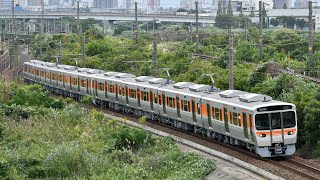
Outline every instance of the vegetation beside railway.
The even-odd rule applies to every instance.
[[[320,112],[320,90],[318,86],[306,81],[301,78],[287,75],[280,75],[279,68],[288,68],[303,73],[308,66],[308,45],[306,32],[299,30],[284,29],[266,30],[263,35],[263,60],[259,61],[259,50],[258,45],[259,33],[257,27],[251,26],[248,30],[247,37],[245,32],[234,30],[235,53],[234,78],[234,85],[235,89],[261,93],[273,96],[273,98],[297,104],[299,137],[297,147],[300,154],[309,158],[320,157],[320,144],[319,140],[320,134],[319,122]],[[168,23],[154,24],[159,34],[157,61],[159,68],[171,68],[170,73],[173,81],[187,81],[207,84],[211,84],[210,79],[200,75],[210,73],[219,74],[215,78],[215,86],[221,89],[228,89],[228,71],[229,36],[228,31],[215,28],[200,27],[200,53],[212,56],[212,60],[200,60],[193,57],[195,46],[194,42],[195,34],[190,32],[188,24],[174,25]],[[152,63],[143,61],[151,61],[153,56],[153,35],[149,30],[152,24],[141,24],[141,28],[138,46],[131,38],[131,25],[124,23],[116,26],[115,34],[104,36],[99,28],[99,24],[95,24],[95,28],[86,28],[86,43],[87,67],[122,72],[130,72],[136,75],[152,75]],[[81,46],[79,37],[75,34],[46,36],[45,40],[44,59],[48,61],[57,62],[54,56],[58,54],[58,40],[62,40],[63,47],[62,52],[62,63],[75,65],[73,58],[78,58],[81,53]],[[320,57],[320,33],[314,32],[314,52],[313,56],[315,67],[309,74],[320,77]],[[36,58],[39,54],[39,41],[34,41],[32,45],[33,53]],[[166,72],[160,70],[159,77],[166,77]],[[90,27],[92,27],[93,22],[89,21]],[[82,61],[78,60],[80,67]],[[130,61],[128,64],[123,61]],[[141,61],[136,63],[133,61]]]
[[[126,126],[125,121],[120,125],[113,120],[107,119],[99,112],[92,110],[86,110],[79,107],[70,99],[53,99],[38,85],[18,85],[14,83],[10,84],[1,82],[0,87],[0,171],[0,178],[16,179],[35,178],[68,178],[117,179],[138,179],[142,178],[149,179],[202,179],[215,168],[213,163],[209,160],[192,153],[184,153],[180,151],[174,141],[168,138],[160,138],[152,136],[143,130]]]

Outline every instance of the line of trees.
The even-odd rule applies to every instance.
[[[281,17],[273,18],[270,20],[270,24],[275,27],[279,26],[280,25],[287,28],[294,29],[296,27],[298,29],[304,29],[302,28],[307,27],[307,21],[305,19],[293,17],[293,16],[288,17],[284,16]]]

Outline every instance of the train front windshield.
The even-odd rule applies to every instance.
[[[296,123],[295,116],[295,112],[293,111],[290,111],[286,112],[277,112],[271,113],[257,114],[255,117],[255,125],[257,130],[270,130],[270,126],[269,122],[271,122],[271,128],[274,129],[281,129],[281,119],[282,117],[283,126],[283,128],[291,128],[295,127]]]

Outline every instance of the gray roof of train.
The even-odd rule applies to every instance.
[[[27,64],[43,68],[50,70],[54,70],[68,73],[81,76],[88,76],[106,80],[114,80],[128,84],[134,85],[138,85],[149,88],[157,88],[161,91],[165,91],[178,94],[188,95],[199,98],[203,97],[203,100],[208,100],[217,102],[223,104],[228,104],[232,106],[237,106],[243,108],[252,110],[261,107],[277,105],[292,105],[294,104],[273,100],[265,102],[260,101],[254,102],[246,102],[240,101],[239,97],[225,98],[220,96],[219,93],[223,91],[217,90],[214,92],[201,91],[201,92],[190,91],[189,88],[184,88],[182,89],[176,88],[171,84],[151,84],[147,81],[139,82],[134,79],[136,78],[118,78],[114,76],[106,76],[102,73],[96,74],[89,74],[85,72],[78,72],[77,69],[72,71],[63,69],[60,69],[56,67],[50,67],[45,65],[37,64],[29,62],[24,63]]]

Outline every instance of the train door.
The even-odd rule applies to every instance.
[[[141,90],[137,89],[137,95],[138,107],[141,107],[140,96],[140,91]]]
[[[247,114],[243,112],[242,114],[243,122],[244,135],[246,139],[249,139],[248,132],[247,118]]]
[[[254,140],[253,127],[252,123],[253,119],[252,118],[252,114],[250,114],[249,117],[250,133],[251,138],[252,142]]]
[[[153,101],[153,92],[151,89],[149,96],[150,100],[150,104],[151,110],[155,111],[154,110]]]
[[[177,109],[177,114],[179,118],[181,118],[180,107],[180,101],[178,96],[176,96],[177,107],[176,105]]]
[[[93,96],[94,96],[94,81],[92,78],[90,81],[91,86],[90,87],[90,95]]]
[[[107,82],[104,83],[105,89],[104,87],[105,93],[105,98],[108,99],[108,86]]]
[[[129,91],[128,93],[128,88],[129,87],[125,86],[125,90],[126,98],[126,104],[129,104],[129,100],[128,97],[129,99],[128,95]]]
[[[162,99],[163,109],[163,113],[166,114],[166,102],[167,104],[165,94],[162,94]]]
[[[207,117],[209,126],[212,127],[211,117],[210,104],[207,104]]]
[[[88,95],[89,93],[89,82],[87,78],[86,80],[86,89]]]
[[[78,92],[80,92],[80,78],[78,76],[77,80]]]
[[[192,99],[191,103],[192,117],[194,122],[197,122],[196,117],[195,103],[194,99],[193,101]]]
[[[64,75],[62,75],[63,87],[64,89],[65,87],[66,76]]]
[[[228,110],[225,108],[223,108],[224,112],[224,118],[225,128],[226,132],[230,133],[228,132],[231,132],[229,130],[228,117]]]
[[[98,88],[100,88],[99,83],[96,79],[95,81],[95,94],[97,98],[98,96]]]
[[[73,80],[71,76],[69,76],[69,81],[70,89],[72,92],[72,84]]]
[[[119,94],[118,87],[119,89],[118,84],[115,84],[116,88],[115,89],[116,101],[120,101],[117,99],[119,98],[118,95]],[[121,88],[121,87],[120,86],[120,88]]]

